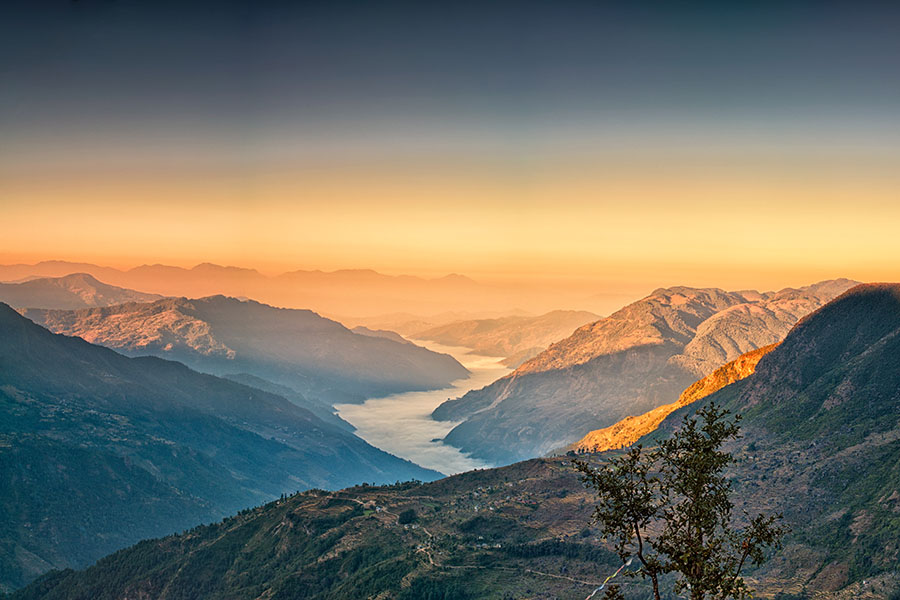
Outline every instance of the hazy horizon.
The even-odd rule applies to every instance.
[[[766,277],[754,278],[752,274],[734,274],[725,281],[711,281],[708,276],[697,283],[689,279],[679,280],[672,276],[655,281],[610,282],[585,276],[577,279],[563,277],[520,279],[474,277],[462,272],[438,273],[387,272],[363,266],[343,269],[287,268],[283,270],[263,270],[248,264],[220,264],[209,261],[186,261],[180,264],[150,263],[115,265],[49,258],[32,262],[13,262],[0,253],[0,281],[13,282],[39,277],[56,277],[79,271],[78,266],[94,266],[100,270],[93,275],[101,282],[146,292],[193,297],[221,294],[248,298],[273,305],[297,308],[310,308],[334,319],[385,315],[404,312],[421,316],[433,316],[454,312],[473,318],[491,318],[521,313],[537,314],[554,310],[584,310],[604,316],[661,288],[680,286],[775,292],[787,288],[799,288],[822,281],[844,278],[864,282],[868,281],[836,272],[829,276],[803,278],[774,277],[768,272]],[[339,301],[344,303],[331,307],[327,297],[314,294],[315,301],[304,303],[302,295],[295,299],[288,291],[275,296],[283,301],[274,301],[268,284],[278,282],[280,276],[296,273],[332,275],[345,274],[343,281],[322,282],[326,287],[331,286],[337,296],[358,287],[359,291],[386,290],[387,299],[380,302],[367,299],[349,305],[366,307],[359,310],[347,310],[346,297]],[[240,273],[233,279],[208,280],[205,275],[197,282],[172,281],[170,271],[145,272],[137,282],[127,279],[129,270],[139,267],[176,267],[187,271],[203,265],[254,271],[260,275],[260,287],[245,283]],[[402,284],[405,277],[413,277],[425,284],[445,282],[464,286],[461,290],[443,288],[439,294],[449,294],[446,303],[435,308],[420,291],[408,290],[408,297],[401,299],[390,288],[391,284]],[[74,266],[59,265],[48,272],[32,269],[43,263],[66,263]],[[373,272],[391,279],[374,283],[368,278]],[[105,277],[109,269],[116,270],[116,277]],[[772,285],[754,285],[754,281],[768,283]],[[5,275],[13,266],[15,275]],[[284,282],[289,291],[292,284]],[[455,282],[451,276],[460,276]]]
[[[0,66],[5,86],[0,98],[0,216],[4,224],[0,263],[56,258],[117,265],[214,263],[251,266],[266,271],[363,268],[433,277],[456,272],[484,281],[602,286],[609,293],[627,294],[673,284],[771,289],[842,276],[866,281],[899,279],[900,159],[899,10],[886,4],[799,3],[746,6],[708,2],[678,8],[659,2],[640,8],[627,3],[543,2],[438,5],[397,1],[377,9],[358,3],[134,2],[3,3]]]

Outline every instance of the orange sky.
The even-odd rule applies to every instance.
[[[253,267],[268,273],[297,269],[371,268],[390,274],[443,275],[455,271],[483,280],[580,285],[591,292],[638,294],[674,284],[771,289],[834,277],[900,281],[900,39],[896,34],[900,13],[894,6],[868,10],[838,3],[810,10],[792,3],[712,3],[686,7],[663,3],[636,11],[629,3],[508,3],[403,3],[391,6],[285,3],[277,8],[217,1],[215,14],[195,3],[59,4],[51,8],[14,2],[0,56],[0,263],[63,259],[126,267],[152,262],[189,266],[204,262]]]
[[[789,163],[730,157],[663,155],[664,160],[645,152],[626,156],[572,156],[570,160],[470,161],[432,157],[245,170],[175,168],[158,162],[140,168],[87,165],[80,169],[54,167],[42,176],[21,172],[4,177],[0,185],[3,230],[0,258],[4,263],[60,258],[124,267],[158,262],[188,266],[204,261],[254,267],[269,272],[297,269],[373,268],[388,273],[435,275],[458,272],[483,280],[573,280],[626,288],[679,284],[772,288],[840,276],[869,280],[900,280],[900,200],[900,174],[877,162],[849,161],[847,156],[792,157]]]

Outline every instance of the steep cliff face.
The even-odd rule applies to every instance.
[[[630,416],[609,427],[592,431],[580,440],[566,449],[579,453],[590,452],[598,452],[630,446],[644,436],[654,431],[669,414],[681,408],[706,397],[721,389],[754,373],[758,361],[778,345],[772,344],[744,354],[696,382],[683,391],[676,402],[658,407],[639,416]]]
[[[447,435],[446,441],[479,458],[500,464],[540,455],[575,442],[590,431],[607,427],[629,416],[636,416],[673,401],[690,383],[745,353],[781,340],[797,320],[855,284],[847,280],[831,280],[802,288],[770,293],[677,287],[659,290],[607,317],[582,327],[494,384],[442,404],[432,414],[439,420],[463,421]]]

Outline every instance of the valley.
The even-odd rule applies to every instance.
[[[371,398],[360,404],[335,404],[339,416],[354,426],[356,434],[374,446],[423,466],[448,475],[489,466],[486,462],[469,458],[457,449],[440,441],[456,424],[434,420],[431,416],[433,410],[449,398],[457,397],[475,389],[480,389],[511,371],[496,357],[473,354],[471,349],[458,346],[449,346],[422,340],[411,340],[431,351],[452,356],[469,371],[468,377],[455,380],[451,386],[429,391],[418,391],[399,393],[379,398]]]
[[[147,541],[106,558],[87,570],[53,572],[13,595],[15,600],[50,599],[80,600],[131,597],[175,598],[199,594],[209,598],[337,598],[359,596],[412,600],[435,597],[459,600],[525,598],[581,600],[621,563],[590,520],[594,499],[581,483],[567,456],[523,461],[502,468],[479,469],[427,483],[408,482],[385,486],[358,485],[338,492],[311,490],[247,510],[217,523],[158,540]],[[803,319],[781,344],[765,353],[754,368],[734,365],[731,384],[676,409],[638,442],[651,447],[678,427],[683,416],[709,401],[742,414],[742,437],[726,445],[734,460],[728,470],[737,512],[779,511],[792,529],[783,546],[762,567],[746,572],[755,597],[768,599],[891,600],[899,593],[897,515],[900,510],[900,425],[898,421],[900,366],[896,361],[900,332],[900,286],[861,285]],[[644,598],[649,592],[639,578],[621,581],[631,597]],[[598,464],[617,450],[580,455]],[[700,386],[712,390],[720,385],[718,378]]]
[[[629,304],[609,316],[583,326],[490,385],[445,402],[432,413],[437,420],[458,421],[444,441],[477,458],[500,465],[544,454],[577,441],[590,431],[611,426],[625,417],[640,415],[675,400],[688,385],[748,351],[779,342],[799,320],[856,284],[844,278],[774,292],[738,291],[680,286],[657,289],[647,296]]]
[[[384,483],[407,479],[432,480],[441,475],[375,448],[348,431],[344,424],[328,422],[280,395],[189,369],[183,364],[154,357],[128,357],[79,338],[55,334],[33,323],[5,304],[0,304],[0,493],[0,569],[0,589],[21,586],[48,569],[85,566],[104,555],[144,538],[174,532],[222,517],[289,492],[317,487],[338,488],[364,481]]]
[[[0,0],[0,600],[900,600],[900,2],[670,2],[503,0],[480,2]]]

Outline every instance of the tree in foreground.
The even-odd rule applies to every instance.
[[[684,419],[682,427],[671,438],[661,442],[657,448],[648,451],[637,445],[598,468],[579,460],[574,461],[586,484],[598,492],[594,520],[600,525],[603,535],[614,543],[623,562],[636,559],[638,570],[629,573],[650,580],[655,600],[660,600],[660,576],[670,573],[677,574],[673,592],[677,594],[688,593],[691,600],[749,599],[751,592],[740,575],[746,565],[761,565],[766,560],[766,549],[781,547],[781,539],[787,531],[780,514],[746,516],[739,528],[732,519],[733,504],[729,498],[731,485],[724,472],[732,460],[731,454],[720,449],[724,443],[739,436],[739,415],[731,417],[730,412],[710,403]]]

